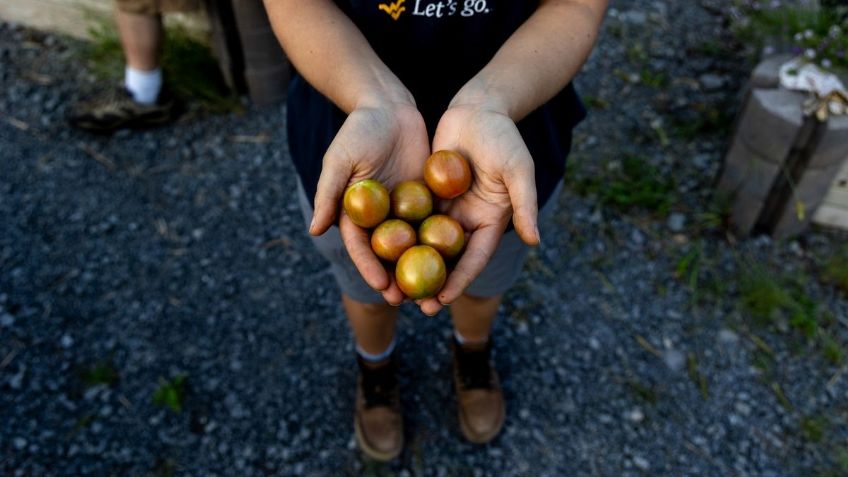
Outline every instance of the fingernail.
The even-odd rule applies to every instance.
[[[314,215],[309,226],[309,230],[310,232],[314,229],[315,223],[315,218]]]
[[[540,245],[541,243],[541,237],[540,232],[538,226],[536,226],[535,231],[536,236],[538,241]]]

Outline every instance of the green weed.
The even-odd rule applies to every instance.
[[[659,397],[656,391],[652,386],[644,384],[634,379],[631,379],[626,382],[627,387],[638,397],[650,404],[657,404]]]
[[[702,103],[692,103],[689,109],[681,111],[670,118],[670,126],[672,135],[685,140],[692,140],[704,135],[720,135],[725,136],[730,134],[734,119],[733,108],[728,104],[709,105]]]
[[[582,96],[582,100],[586,106],[596,109],[604,110],[608,109],[610,105],[608,101],[598,96],[587,95]]]
[[[87,368],[80,370],[80,377],[87,386],[106,385],[110,387],[116,385],[119,379],[119,375],[113,364],[110,360],[99,362]]]
[[[576,178],[574,182],[575,191],[582,195],[591,195],[596,196],[601,204],[611,206],[625,211],[634,208],[641,208],[655,212],[662,216],[667,215],[674,199],[673,195],[675,188],[672,180],[664,176],[644,158],[635,156],[628,156],[614,166],[607,164],[607,176],[589,175]]]
[[[176,413],[180,413],[183,407],[186,388],[186,375],[180,375],[170,380],[165,380],[160,378],[160,383],[153,395],[153,403],[161,407],[167,407]]]
[[[829,423],[826,417],[820,415],[818,416],[806,416],[801,418],[799,427],[804,439],[810,442],[817,443],[823,442],[822,441]]]
[[[647,86],[655,88],[664,88],[668,86],[670,82],[668,75],[660,71],[655,71],[645,68],[640,73],[640,79],[641,83]]]
[[[834,285],[845,293],[848,293],[848,247],[845,247],[829,258],[825,264],[823,272],[821,276],[823,280]]]

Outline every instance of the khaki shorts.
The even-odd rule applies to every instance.
[[[200,5],[200,0],[116,0],[116,5],[121,11],[129,13],[147,15],[153,15],[168,12],[186,12],[198,9]]]
[[[467,295],[481,297],[491,297],[503,294],[515,283],[523,267],[529,248],[518,236],[514,229],[504,234],[494,254],[485,268],[466,290]],[[385,302],[381,294],[372,289],[364,280],[359,273],[342,242],[338,226],[333,226],[322,235],[311,239],[321,255],[330,262],[331,271],[341,291],[355,300],[364,303],[378,303]],[[563,180],[558,185],[540,212],[539,222],[547,221],[554,212],[558,197],[563,187]],[[313,211],[302,185],[298,179],[298,193],[301,210],[307,227],[311,220]]]

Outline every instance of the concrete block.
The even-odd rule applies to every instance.
[[[735,137],[745,142],[748,147],[766,160],[778,164],[784,161],[795,142],[803,121],[801,105],[805,95],[795,92],[777,89],[773,90],[759,89],[753,90],[746,105]]]
[[[736,139],[726,157],[724,169],[719,185],[719,189],[728,195],[741,194],[761,200],[765,199],[781,169],[781,165],[765,160],[743,142]]]
[[[840,164],[848,158],[848,116],[831,116],[828,121],[826,130],[809,162],[809,167],[817,169],[825,168],[835,164]]]
[[[780,54],[771,56],[765,59],[758,64],[753,71],[750,78],[750,87],[753,89],[776,89],[779,85],[779,71],[781,66],[794,57],[789,54]]]
[[[742,236],[749,235],[755,226],[765,204],[765,199],[761,199],[748,196],[742,193],[734,197],[733,204],[731,208],[729,220],[736,233]]]
[[[796,235],[806,229],[816,210],[820,206],[839,171],[841,164],[834,164],[829,167],[820,169],[806,169],[798,182],[795,186],[792,194],[786,204],[783,211],[774,228],[773,237],[781,239]],[[805,212],[803,217],[799,217],[797,203],[802,203]]]

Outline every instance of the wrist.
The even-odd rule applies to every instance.
[[[469,108],[481,111],[485,111],[504,115],[514,119],[512,113],[513,109],[507,99],[507,95],[478,75],[467,82],[454,97],[450,103],[449,108]]]
[[[372,108],[416,107],[414,98],[407,88],[402,84],[398,78],[393,75],[384,76],[377,73],[375,78],[358,90],[353,101],[353,109]]]

